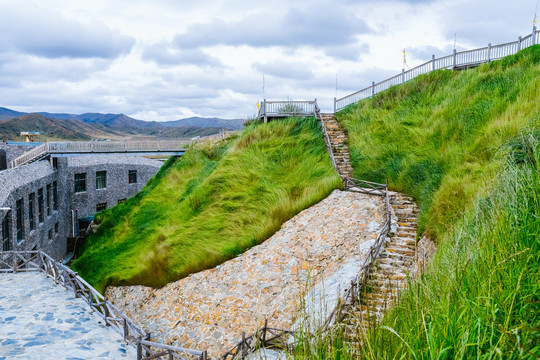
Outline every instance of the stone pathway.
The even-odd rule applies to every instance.
[[[353,177],[353,170],[350,161],[350,157],[347,142],[347,135],[335,118],[333,114],[321,114],[324,124],[328,134],[334,156],[338,173],[343,177]]]
[[[128,316],[152,334],[154,340],[200,350],[208,349],[210,358],[220,355],[239,342],[243,331],[248,335],[263,325],[266,317],[270,327],[290,329],[299,315],[301,298],[306,294],[306,285],[310,276],[314,281],[313,297],[320,298],[323,293],[334,299],[336,292],[342,292],[358,274],[360,265],[377,236],[385,218],[383,198],[375,196],[336,190],[328,197],[315,206],[305,210],[287,222],[271,238],[247,251],[242,255],[215,268],[194,274],[159,289],[137,286],[108,288],[107,297]],[[324,284],[325,291],[321,291],[319,284]]]
[[[111,328],[104,326],[99,316],[93,312],[83,300],[74,297],[72,292],[56,284],[42,273],[32,272],[14,274],[0,273],[0,360],[33,359],[77,360],[90,359],[136,359],[136,352],[134,348],[124,344],[120,335]]]

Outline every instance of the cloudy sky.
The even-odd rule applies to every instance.
[[[263,74],[265,98],[276,100],[300,100],[317,98],[323,110],[332,110],[334,96],[343,96],[400,72],[403,64],[402,50],[406,49],[408,66],[412,67],[430,59],[432,54],[439,56],[452,53],[455,33],[458,50],[512,41],[531,32],[537,0],[316,0],[300,1],[134,0],[0,0],[0,106],[22,111],[123,113],[142,120],[172,120],[192,116],[241,118],[255,114],[257,101],[263,98]]]

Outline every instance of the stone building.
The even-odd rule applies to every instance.
[[[136,194],[159,169],[163,164],[159,161],[136,156],[114,155],[95,155],[72,157],[53,157],[48,161],[40,161],[10,169],[0,171],[0,217],[2,225],[0,229],[0,250],[43,250],[57,260],[65,255],[67,237],[77,235],[79,228],[79,220],[93,215],[97,212],[113,206]]]

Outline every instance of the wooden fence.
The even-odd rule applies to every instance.
[[[406,71],[403,68],[402,73],[377,83],[372,82],[372,85],[354,93],[338,99],[334,98],[334,113],[344,108],[349,105],[370,97],[393,86],[403,83],[415,78],[420,75],[428,73],[438,69],[454,69],[465,68],[500,59],[506,56],[514,54],[527,47],[540,43],[540,32],[533,26],[533,32],[525,37],[518,37],[517,41],[492,46],[490,43],[487,47],[466,51],[458,52],[454,49],[453,54],[436,59],[434,55],[431,60],[425,63]]]
[[[164,358],[190,360],[194,359],[207,360],[207,352],[171,346],[150,341],[151,334],[145,332],[115,306],[76,273],[66,266],[57,262],[42,251],[7,251],[0,253],[0,272],[18,272],[39,271],[43,272],[57,283],[73,290],[76,297],[83,298],[96,312],[104,321],[106,325],[116,330],[123,338],[125,342],[137,348],[137,360],[147,360]]]
[[[374,244],[370,248],[368,256],[364,260],[358,277],[356,281],[352,281],[348,289],[346,289],[344,297],[335,307],[326,320],[323,326],[323,331],[327,330],[330,326],[343,320],[349,309],[355,306],[358,301],[358,295],[366,285],[373,265],[380,253],[382,247],[385,242],[391,227],[391,211],[388,190],[388,179],[386,184],[381,184],[360,180],[349,178],[344,178],[345,189],[353,191],[363,192],[369,194],[383,196],[385,199],[385,212],[386,214],[385,221]]]
[[[260,103],[257,119],[264,119],[265,124],[269,118],[275,118],[295,116],[315,116],[318,108],[316,99],[313,101],[267,101],[265,98],[262,103]]]

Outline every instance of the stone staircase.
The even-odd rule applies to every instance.
[[[353,177],[353,170],[350,161],[349,150],[347,144],[347,136],[344,131],[336,120],[333,114],[327,114],[323,113],[321,115],[327,132],[329,137],[338,173],[343,177]]]
[[[372,268],[366,287],[360,295],[360,304],[355,306],[347,315],[346,325],[349,330],[357,334],[364,330],[377,324],[382,318],[386,310],[396,302],[399,292],[407,287],[407,275],[414,270],[416,259],[416,239],[418,210],[411,198],[399,193],[391,193],[390,201],[397,220],[397,229],[388,240]]]

